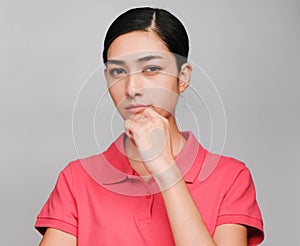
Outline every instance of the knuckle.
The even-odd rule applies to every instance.
[[[163,125],[163,122],[161,118],[155,118],[154,117],[153,122],[156,126],[159,126]]]

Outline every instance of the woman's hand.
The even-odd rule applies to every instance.
[[[169,124],[168,120],[159,114],[151,107],[147,107],[145,110],[140,113],[135,114],[131,119],[125,121],[125,129],[127,136],[131,139],[137,150],[141,158],[149,172],[154,176],[163,172],[169,168],[174,163],[174,159],[172,150],[172,146],[170,134]]]

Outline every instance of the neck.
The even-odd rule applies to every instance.
[[[174,116],[172,116],[167,120],[169,120],[170,132],[170,136],[172,145],[172,149],[173,155],[174,157],[178,155],[184,146],[186,141],[185,140],[178,128],[176,121]]]

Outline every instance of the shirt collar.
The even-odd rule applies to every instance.
[[[108,184],[119,183],[126,180],[130,177],[136,176],[134,170],[131,166],[126,156],[124,146],[124,141],[125,135],[123,132],[112,144],[103,154],[102,158],[102,162],[105,161],[106,165],[102,165],[101,180],[103,184]],[[186,131],[181,133],[186,140],[186,143],[184,147],[181,151],[175,158],[176,163],[184,177],[184,180],[188,183],[193,183],[198,176],[204,160],[206,154],[206,150],[200,145],[195,137],[192,132]]]

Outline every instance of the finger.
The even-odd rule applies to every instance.
[[[125,133],[126,131],[127,136],[131,138],[132,139],[134,139],[136,134],[139,130],[137,129],[141,129],[143,125],[143,122],[141,125],[141,122],[137,121],[137,122],[130,119],[128,121],[127,119],[124,123]]]
[[[130,120],[135,121],[133,122],[138,122],[145,121],[149,120],[149,117],[142,112],[137,114],[136,114],[131,117]]]
[[[159,114],[158,112],[153,109],[155,108],[150,107],[148,109],[147,107],[144,111],[144,115],[145,113],[146,117],[153,119],[152,120],[156,119],[160,119],[164,124],[168,124],[168,119]]]
[[[124,127],[126,135],[131,139],[133,139],[133,134],[130,127],[131,127],[132,123],[131,120],[125,120],[124,123]]]
[[[153,107],[147,107],[143,112],[143,114],[147,117],[152,117],[152,118],[156,117],[163,118],[160,114],[155,111]]]

